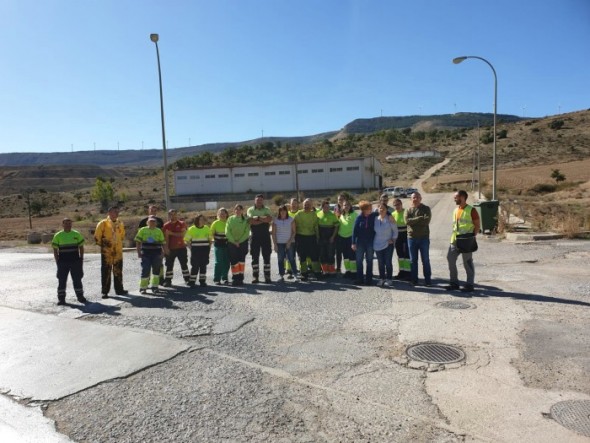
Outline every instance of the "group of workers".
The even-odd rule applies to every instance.
[[[359,202],[360,213],[355,212],[351,204],[342,193],[333,209],[327,200],[316,210],[311,199],[304,200],[300,209],[298,199],[291,199],[289,206],[281,204],[275,216],[265,204],[263,194],[256,195],[253,206],[245,210],[239,203],[234,207],[232,216],[225,208],[218,209],[216,219],[209,225],[204,215],[198,213],[190,227],[179,218],[176,209],[169,209],[167,222],[157,216],[157,206],[148,207],[148,216],[140,221],[135,239],[137,254],[141,261],[140,293],[145,294],[149,288],[156,294],[159,286],[171,287],[175,260],[179,262],[183,278],[188,286],[207,286],[207,270],[212,245],[214,250],[214,269],[213,282],[218,285],[229,284],[230,269],[232,286],[242,286],[244,282],[246,255],[251,252],[252,284],[260,283],[260,255],[262,255],[262,274],[265,283],[271,283],[271,256],[273,249],[277,254],[279,282],[286,278],[300,281],[333,277],[340,274],[360,285],[373,285],[373,257],[378,257],[378,286],[393,286],[393,279],[408,280],[413,286],[418,285],[418,256],[422,261],[424,286],[432,286],[429,256],[429,238],[430,208],[422,203],[420,192],[411,195],[411,207],[405,210],[400,199],[395,199],[392,207],[388,206],[388,194],[381,195],[377,208],[367,201]],[[457,238],[470,237],[474,241],[479,229],[479,217],[476,210],[466,203],[466,191],[457,191],[454,196],[457,207],[453,214],[453,231],[447,256],[451,281],[446,290],[473,291],[474,275],[472,251],[459,248]],[[123,241],[125,237],[125,228],[117,207],[108,209],[107,217],[99,222],[93,236],[101,251],[101,292],[103,300],[109,298],[112,277],[116,295],[128,294],[123,285]],[[62,230],[55,234],[52,244],[57,265],[58,291],[58,305],[65,304],[67,276],[71,274],[74,290],[79,301],[86,304],[82,283],[84,247],[84,237],[72,228],[72,221],[65,217]],[[467,283],[460,288],[456,263],[461,254],[467,276]],[[393,276],[393,254],[395,250],[399,272]],[[190,270],[187,249],[190,249]]]

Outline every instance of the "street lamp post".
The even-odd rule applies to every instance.
[[[496,72],[494,68],[490,62],[483,58],[478,56],[461,56],[453,59],[453,64],[458,64],[462,62],[467,59],[471,58],[478,59],[486,63],[492,70],[494,77],[494,105],[493,128],[493,145],[492,168],[492,200],[496,200],[496,133],[497,102],[497,77]]]
[[[164,167],[164,176],[165,200],[166,210],[170,209],[169,189],[168,186],[169,182],[168,177],[168,168],[167,161],[166,142],[165,129],[164,110],[163,103],[162,80],[160,64],[159,50],[158,46],[159,34],[150,34],[150,40],[155,43],[157,58],[158,67],[159,83],[160,100],[161,116],[162,138],[163,159]]]

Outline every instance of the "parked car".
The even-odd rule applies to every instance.
[[[396,198],[405,197],[405,188],[397,186],[398,187],[394,187],[392,193],[391,192],[392,197]]]
[[[406,187],[405,194],[406,192],[406,197],[411,197],[411,196],[414,192],[418,192],[418,189],[411,187],[407,188]]]

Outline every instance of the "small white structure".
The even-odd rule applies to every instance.
[[[311,190],[344,190],[381,188],[381,163],[373,157],[331,160],[317,160],[301,162],[224,167],[209,167],[174,171],[175,192],[176,196],[202,194],[218,194],[256,192],[288,192]]]
[[[438,158],[442,156],[438,151],[434,150],[429,150],[427,151],[408,151],[397,154],[390,155],[386,157],[386,162],[393,162],[398,159],[419,158],[424,158],[431,157]]]

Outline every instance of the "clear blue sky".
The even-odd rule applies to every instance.
[[[478,55],[492,62],[498,74],[498,112],[538,117],[590,108],[590,0],[218,0],[1,0],[0,5],[1,152],[46,152],[101,149],[135,149],[162,147],[156,51],[148,35],[159,32],[167,135],[170,148],[207,143],[250,140],[263,136],[297,136],[337,130],[356,118],[493,111],[493,75],[488,65],[478,60],[468,60],[457,66],[450,61],[458,55]]]

